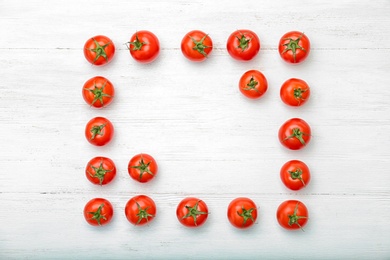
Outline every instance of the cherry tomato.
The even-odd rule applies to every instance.
[[[89,181],[94,184],[105,185],[109,183],[113,180],[116,175],[116,168],[114,163],[111,159],[104,157],[93,157],[88,163],[85,170],[86,176]]]
[[[203,61],[209,56],[213,49],[213,44],[211,38],[205,33],[198,30],[194,30],[187,33],[182,40],[181,45],[181,50],[184,56],[188,59],[192,61],[199,62]]]
[[[82,92],[83,97],[86,103],[93,107],[97,108],[101,108],[107,106],[112,102],[115,92],[113,84],[107,79],[101,76],[96,76],[86,81],[83,87]]]
[[[308,37],[304,33],[296,31],[292,31],[287,33],[282,36],[279,42],[278,50],[281,57],[285,62],[297,64],[303,62],[308,56],[310,52],[310,42]]]
[[[251,199],[243,197],[239,197],[231,201],[228,207],[227,214],[228,219],[231,224],[235,227],[237,228],[244,229],[251,227],[255,222],[257,218],[258,210],[255,203],[251,200]]]
[[[84,55],[88,62],[89,62],[94,65],[100,66],[108,63],[112,60],[115,53],[115,47],[113,42],[108,37],[100,35],[98,35],[87,40],[87,41],[84,46]]]
[[[150,222],[155,218],[157,210],[155,202],[149,197],[144,195],[139,195],[130,199],[127,203],[125,207],[125,215],[129,222],[135,225],[140,225],[138,226],[144,225]]]
[[[128,48],[132,57],[137,61],[141,63],[149,63],[153,61],[158,57],[160,50],[160,46],[159,41],[156,35],[149,31],[141,30],[132,35],[128,43]]]
[[[252,59],[257,55],[260,50],[260,41],[257,35],[253,31],[247,30],[237,30],[230,35],[227,41],[227,49],[230,56],[237,60],[248,61]]]
[[[107,119],[103,117],[95,117],[88,122],[85,129],[85,136],[88,141],[92,144],[97,146],[101,146],[105,145],[110,142],[113,136],[114,132],[114,128],[111,122]]]
[[[276,218],[277,218],[279,224],[284,228],[290,230],[302,229],[307,223],[309,215],[308,216],[308,211],[306,207],[302,202],[295,200],[287,200],[280,204],[277,210]]]
[[[303,120],[299,118],[292,118],[284,123],[280,128],[278,134],[279,140],[282,145],[292,150],[297,150],[301,149],[307,145],[311,139],[311,129],[309,125]]]
[[[142,183],[148,182],[154,178],[157,175],[158,171],[158,166],[154,158],[151,156],[147,154],[143,153],[144,154],[138,154],[136,155],[129,161],[128,166],[128,172],[131,177],[133,179]]]
[[[180,202],[177,206],[176,215],[180,223],[187,227],[193,228],[201,226],[205,223],[208,217],[209,211],[208,213],[208,208],[205,202],[197,198],[191,197],[187,197]]]
[[[87,203],[84,208],[84,215],[85,219],[90,225],[97,226],[102,226],[108,224],[111,220],[113,216],[114,211],[113,210],[112,204],[107,200],[102,198],[94,198]]]
[[[264,95],[267,90],[268,86],[267,80],[265,76],[259,71],[255,70],[249,70],[242,75],[239,82],[239,89],[243,95],[244,95],[249,98],[254,99],[260,98],[260,97]]]
[[[283,165],[280,171],[280,176],[282,181],[286,187],[292,190],[299,190],[307,186],[310,181],[311,175],[310,176],[310,171],[308,167],[304,162],[297,160],[290,160]]]
[[[291,78],[284,82],[281,87],[280,92],[280,96],[283,102],[288,105],[293,106],[300,106],[302,105],[309,99],[310,95],[310,89],[307,83],[304,81],[300,79],[295,78]]]

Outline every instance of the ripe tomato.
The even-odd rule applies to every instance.
[[[298,150],[306,146],[309,142],[311,138],[311,129],[309,125],[303,120],[299,118],[292,118],[284,123],[280,128],[278,134],[279,140],[282,145],[292,150]]]
[[[112,60],[115,53],[115,47],[113,42],[108,37],[100,35],[98,35],[87,40],[87,42],[85,43],[83,51],[84,51],[84,55],[88,62],[89,62],[94,65],[100,66],[108,63]]]
[[[204,61],[211,53],[213,48],[213,44],[211,38],[205,33],[198,30],[194,30],[187,33],[182,40],[181,45],[181,50],[184,56],[188,59],[192,61],[199,62]]]
[[[150,197],[143,195],[139,195],[130,199],[127,203],[125,207],[125,215],[129,222],[135,225],[144,225],[153,220],[156,215],[157,208],[155,203]]]
[[[282,57],[282,59],[289,63],[300,63],[304,61],[308,56],[310,52],[310,42],[308,37],[303,33],[296,31],[292,31],[283,35],[280,40],[278,48],[280,56]]]
[[[282,181],[286,187],[292,190],[299,190],[305,187],[310,182],[311,174],[310,176],[310,171],[308,167],[304,162],[297,160],[290,160],[283,165],[280,171],[280,176]]]
[[[308,211],[306,207],[302,202],[295,200],[288,200],[280,204],[277,210],[276,217],[280,225],[284,228],[290,230],[302,229],[307,223],[309,215],[308,216]]]
[[[307,83],[304,81],[300,79],[295,78],[291,78],[284,82],[281,87],[280,92],[280,96],[283,102],[288,105],[293,106],[300,106],[302,105],[309,99],[310,95],[310,89]]]
[[[257,218],[258,210],[255,203],[250,199],[248,198],[243,197],[239,197],[231,201],[228,207],[227,214],[229,221],[234,227],[244,229],[251,227],[255,222]]]
[[[86,176],[89,181],[94,184],[104,185],[109,183],[113,180],[116,175],[116,168],[114,163],[111,159],[104,157],[93,157],[88,163],[85,170]]]
[[[157,175],[158,171],[158,166],[154,158],[151,156],[147,154],[143,153],[144,154],[138,154],[136,155],[129,161],[128,166],[128,172],[129,174],[133,179],[142,183],[148,182],[154,178]]]
[[[96,76],[86,81],[83,87],[82,92],[83,97],[86,103],[96,108],[101,108],[107,106],[112,102],[115,92],[113,84],[107,79],[101,76]]]
[[[108,224],[111,220],[113,216],[114,211],[113,210],[112,204],[107,200],[102,198],[94,198],[87,203],[84,208],[84,215],[85,219],[90,225],[97,226],[102,226]]]
[[[149,63],[155,60],[159,56],[160,46],[159,41],[155,34],[149,31],[141,30],[132,35],[128,43],[128,48],[132,57],[137,61],[141,63]]]
[[[247,30],[237,30],[230,35],[227,41],[227,49],[230,56],[237,60],[248,61],[252,59],[257,55],[260,50],[260,41],[257,35],[253,31]]]
[[[263,74],[259,71],[255,70],[249,70],[242,75],[239,82],[239,89],[243,95],[244,95],[249,98],[254,99],[260,98],[267,91],[268,85],[267,80]]]
[[[193,228],[198,227],[202,225],[206,222],[209,213],[208,208],[205,202],[197,198],[191,197],[187,197],[180,202],[177,207],[176,215],[180,223],[187,227]]]
[[[114,132],[114,128],[111,122],[107,119],[103,117],[95,117],[90,120],[87,124],[85,130],[85,136],[88,141],[89,142],[94,145],[98,146],[102,146],[110,142],[113,136]]]

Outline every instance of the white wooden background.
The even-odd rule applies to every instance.
[[[86,1],[0,0],[0,148],[0,259],[228,259],[390,259],[390,163],[390,80],[390,4],[389,0],[339,1],[208,1],[204,0],[182,1]],[[289,30],[303,30],[311,40],[312,52],[304,64],[296,66],[285,64],[278,55],[277,46],[280,37]],[[137,64],[130,56],[124,44],[136,30],[152,30],[159,38],[162,50],[158,60],[148,65]],[[225,50],[226,40],[232,31],[243,28],[254,30],[261,40],[261,51],[253,61],[246,63],[234,61]],[[313,133],[311,144],[302,151],[288,151],[278,143],[277,134],[280,124],[292,117],[301,117],[311,125]],[[115,84],[117,94],[113,103],[104,110],[93,110],[82,100],[81,89],[86,80],[97,75],[105,76]],[[307,205],[311,217],[304,232],[288,232],[279,227],[275,217],[277,206],[286,199],[299,199]],[[180,42],[185,33],[197,28],[210,34],[214,42],[215,50],[205,63],[196,64],[186,60],[180,50]],[[237,196],[250,196],[258,205],[260,214],[256,225],[250,230],[237,230],[230,225],[226,216],[227,204]],[[195,196],[205,200],[211,213],[206,224],[198,229],[189,229],[180,225],[175,216],[176,205],[186,196]],[[104,67],[90,66],[83,57],[82,46],[88,38],[98,34],[108,35],[115,42],[117,51],[113,62]],[[124,207],[128,199],[137,194],[144,194],[154,198],[158,208],[157,218],[146,227],[136,227],[129,224],[124,215]],[[295,193],[287,190],[279,179],[279,168],[289,159],[305,160],[312,172],[312,181],[306,189]],[[84,177],[84,168],[89,159],[98,155],[110,157],[117,164],[118,174],[113,183],[105,187],[93,186]],[[279,87],[289,77],[300,77],[311,85],[312,95],[306,106],[296,109],[285,106],[279,98]],[[85,140],[83,131],[87,120],[98,115],[108,117],[113,123],[116,131],[114,141],[106,147],[94,147]],[[127,174],[127,164],[131,157],[140,152],[150,153],[158,162],[160,169],[157,179],[147,184],[136,183]],[[111,224],[101,228],[89,226],[81,213],[86,202],[93,197],[104,197],[113,203],[115,215]],[[248,69],[258,69],[266,75],[270,86],[262,100],[252,101],[242,96],[237,87],[238,78]]]

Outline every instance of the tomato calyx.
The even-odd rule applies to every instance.
[[[107,124],[103,124],[101,125],[93,126],[90,131],[91,131],[92,135],[90,139],[92,140],[98,135],[103,135],[102,131],[103,129],[106,125]]]
[[[211,48],[211,46],[204,45],[203,43],[206,38],[209,35],[204,35],[200,41],[196,41],[192,36],[189,36],[193,43],[194,43],[194,47],[192,49],[197,51],[205,57],[209,56],[208,55],[205,51],[206,48]]]
[[[146,219],[147,223],[149,221],[149,217],[155,217],[155,215],[150,214],[147,212],[150,207],[151,206],[149,206],[144,209],[142,209],[142,208],[136,200],[136,204],[138,209],[138,213],[136,215],[138,218],[137,223],[134,225],[138,225],[143,219]]]
[[[297,202],[296,207],[295,205],[294,211],[292,215],[288,215],[289,220],[288,225],[291,226],[296,224],[297,225],[298,225],[301,230],[304,231],[302,227],[299,223],[298,220],[304,218],[308,218],[305,216],[301,216],[297,215],[298,205],[299,207],[299,202]]]
[[[151,162],[149,162],[145,164],[145,163],[142,157],[141,158],[140,162],[139,160],[139,165],[133,166],[130,167],[138,170],[139,170],[140,174],[139,175],[139,180],[141,180],[143,176],[144,172],[145,173],[149,174],[153,176],[155,175],[150,171],[149,166]]]
[[[292,40],[294,39],[290,38],[291,37],[283,39],[284,40],[289,40],[289,42],[285,44],[282,45],[286,47],[283,51],[282,54],[286,53],[286,52],[291,50],[293,54],[294,64],[296,61],[296,50],[299,49],[305,52],[307,52],[307,50],[301,46],[299,45],[299,41],[300,41],[304,34],[303,32],[296,40]]]
[[[130,45],[127,46],[129,50],[131,45],[132,46],[133,46],[132,50],[134,51],[138,51],[142,49],[143,45],[146,45],[150,43],[145,42],[141,42],[138,37],[138,33],[137,32],[135,36],[137,38],[132,42],[128,42],[126,43]]]
[[[94,170],[95,174],[93,174],[89,172],[87,173],[93,178],[98,178],[99,180],[99,184],[102,185],[105,176],[107,172],[111,172],[113,170],[108,170],[104,169],[103,165],[103,161],[101,161],[99,167],[96,167],[92,165],[89,166]]]
[[[308,90],[309,89],[294,88],[294,98],[300,103],[301,100],[305,100],[302,96],[302,94]]]
[[[256,87],[259,83],[255,80],[253,76],[252,76],[250,80],[247,84],[246,86],[248,87],[244,88],[244,90],[254,90],[258,92],[258,89],[257,91]]]
[[[292,129],[292,133],[291,135],[286,137],[284,140],[284,141],[291,138],[296,138],[300,141],[302,145],[305,145],[306,144],[303,138],[303,135],[307,135],[307,134],[303,132],[298,128],[294,128]]]
[[[195,205],[192,207],[191,207],[187,205],[185,207],[188,211],[188,213],[184,216],[181,218],[184,219],[190,217],[192,217],[194,221],[195,226],[197,226],[197,218],[199,215],[208,214],[209,214],[208,212],[200,211],[198,211],[198,205],[200,201],[197,201]]]
[[[243,52],[249,47],[249,44],[252,39],[253,38],[246,38],[244,34],[240,32],[241,36],[241,37],[236,36],[237,40],[238,38],[239,44],[236,48],[237,49],[241,49],[242,53]]]
[[[103,45],[100,45],[98,41],[97,41],[93,38],[92,38],[94,42],[96,47],[94,48],[87,48],[88,50],[96,53],[96,55],[93,62],[94,63],[101,57],[102,57],[107,61],[108,61],[108,57],[106,52],[105,49],[111,42],[109,42]]]
[[[104,103],[103,102],[103,97],[112,97],[112,96],[105,93],[104,94],[104,89],[106,85],[107,81],[106,80],[101,88],[99,88],[96,86],[96,82],[94,82],[94,89],[84,88],[86,90],[90,92],[94,95],[94,98],[91,104],[92,107],[94,103],[99,100],[103,107]]]
[[[106,217],[101,213],[102,209],[104,206],[103,202],[95,212],[92,211],[87,213],[93,215],[90,219],[96,220],[99,226],[101,226],[101,219],[106,220]]]
[[[243,218],[244,219],[243,223],[243,227],[245,225],[249,218],[250,219],[251,219],[253,223],[255,221],[252,215],[252,213],[255,209],[256,208],[251,208],[247,210],[246,210],[243,205],[242,208],[242,213],[239,213],[239,211],[237,211],[237,214]]]
[[[307,186],[306,185],[302,177],[303,171],[299,168],[298,168],[294,171],[288,171],[288,172],[293,180],[297,179],[301,181],[303,185],[303,186]]]

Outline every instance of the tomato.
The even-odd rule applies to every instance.
[[[85,129],[85,136],[88,141],[89,142],[94,145],[98,146],[102,146],[110,142],[113,136],[114,132],[114,128],[111,122],[107,119],[103,117],[95,117],[88,122]]]
[[[281,57],[285,62],[297,64],[303,62],[308,56],[310,52],[310,42],[308,37],[304,33],[296,31],[292,31],[287,33],[282,36],[279,42],[278,50]]]
[[[309,142],[311,138],[311,129],[309,125],[303,120],[299,118],[292,118],[284,123],[280,128],[278,134],[279,140],[282,145],[292,150],[297,150],[301,149],[306,146]]]
[[[280,171],[280,176],[282,181],[286,187],[292,190],[299,190],[305,187],[310,182],[311,174],[310,176],[310,171],[308,167],[304,162],[297,160],[290,160],[283,165]]]
[[[84,46],[84,55],[88,62],[89,62],[94,65],[100,66],[108,63],[112,60],[115,53],[115,47],[113,42],[108,37],[100,35],[98,35],[87,40]]]
[[[302,202],[295,200],[287,200],[280,204],[277,210],[276,217],[280,225],[284,228],[290,230],[302,229],[307,223],[309,215],[308,216],[308,211],[306,207]]]
[[[102,226],[108,224],[111,220],[113,216],[114,211],[113,210],[112,204],[107,200],[102,198],[95,198],[91,200],[85,205],[84,210],[85,211],[83,211],[85,219],[90,225],[97,226]]]
[[[280,92],[280,96],[283,102],[288,105],[293,106],[300,106],[302,105],[309,99],[310,95],[310,89],[307,83],[304,81],[300,79],[295,78],[291,78],[284,82],[281,87]]]
[[[194,30],[187,33],[182,40],[181,45],[181,50],[184,56],[188,59],[192,61],[199,62],[203,61],[209,56],[213,49],[213,44],[211,38],[205,33],[198,30]]]
[[[131,159],[128,164],[128,172],[131,177],[133,179],[142,183],[148,182],[154,178],[157,175],[158,171],[158,166],[154,158],[151,156],[147,154],[143,153],[144,154],[138,154],[136,155],[132,158]]]
[[[82,92],[83,97],[86,103],[93,107],[97,108],[101,108],[107,106],[112,102],[115,92],[113,84],[107,79],[101,76],[96,76],[86,81],[83,87]]]
[[[127,203],[125,207],[125,215],[129,222],[135,225],[140,225],[138,226],[144,225],[151,221],[155,218],[157,210],[155,202],[149,197],[144,195],[139,195],[130,199]]]
[[[206,221],[208,217],[209,211],[208,213],[208,208],[205,202],[197,198],[191,197],[187,197],[180,202],[177,207],[176,215],[180,223],[187,227],[192,228],[202,226]]]
[[[244,229],[251,227],[255,222],[257,218],[258,210],[256,205],[251,199],[243,197],[239,197],[231,201],[228,207],[227,214],[228,219],[229,221],[234,227]]]
[[[137,61],[141,63],[149,63],[153,61],[158,57],[160,50],[160,46],[159,41],[156,35],[149,31],[145,30],[141,30],[132,35],[128,43],[128,48],[132,57]]]
[[[104,157],[93,157],[88,163],[85,170],[86,176],[89,181],[94,184],[105,185],[109,183],[113,180],[116,175],[116,167],[114,163],[111,159]]]
[[[227,49],[230,56],[237,60],[248,61],[252,59],[257,55],[260,50],[260,41],[257,35],[253,31],[247,30],[237,30],[230,35],[227,41]]]
[[[267,90],[268,86],[267,80],[265,76],[259,71],[255,70],[249,70],[242,75],[239,82],[239,89],[243,95],[244,95],[249,98],[254,99],[260,98],[260,97],[264,95]]]

